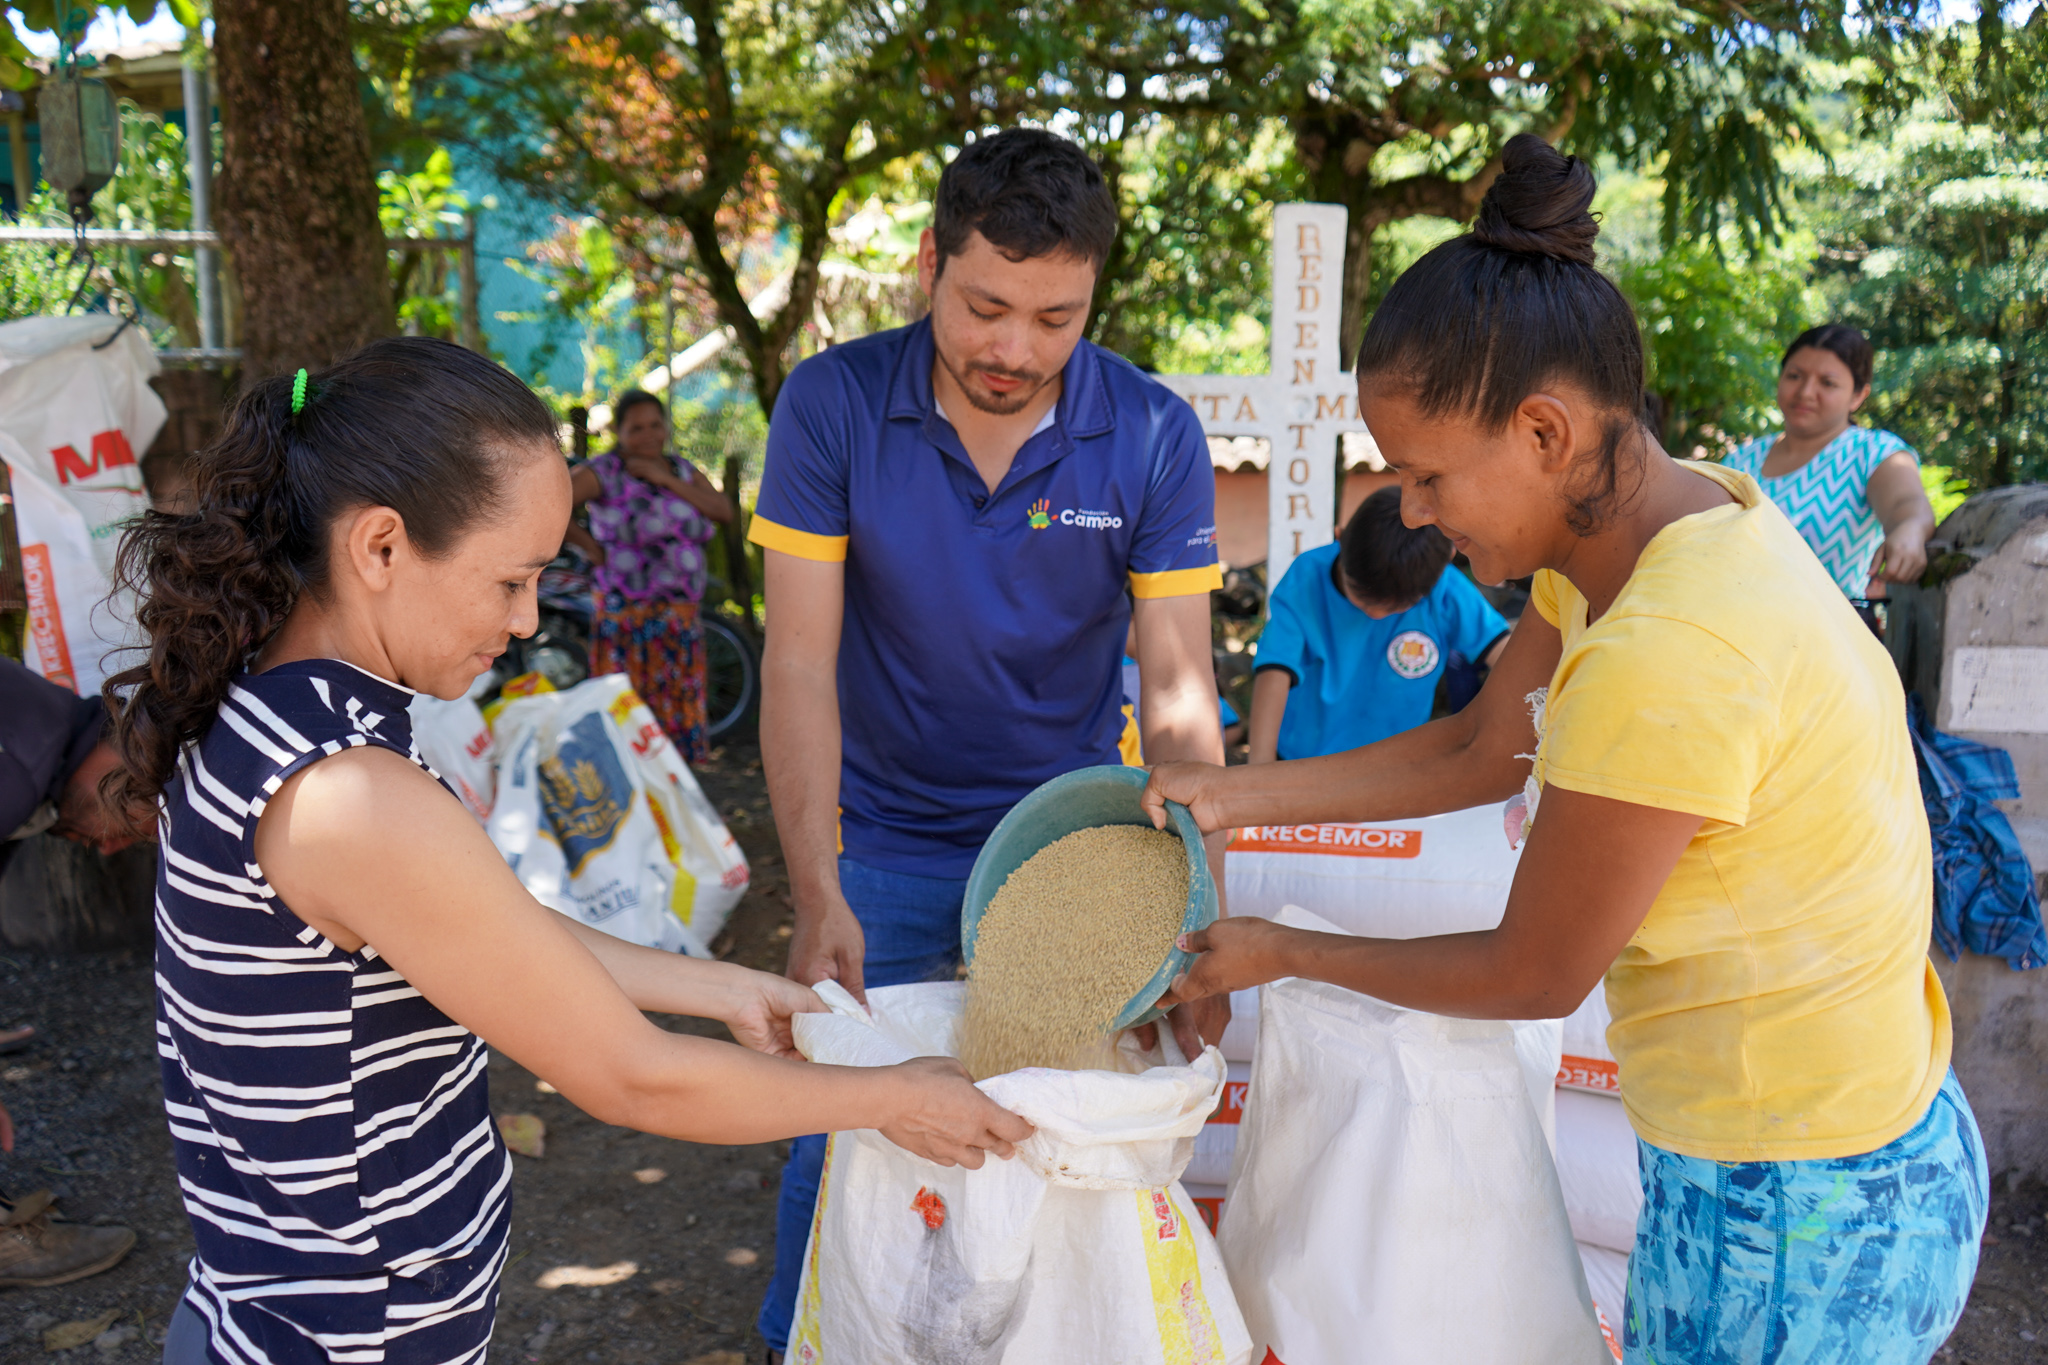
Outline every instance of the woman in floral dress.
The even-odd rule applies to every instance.
[[[621,394],[613,411],[614,447],[573,470],[572,488],[577,507],[588,505],[595,601],[590,653],[592,676],[623,672],[689,762],[700,763],[707,757],[704,650],[698,616],[707,576],[704,546],[735,511],[730,500],[686,460],[667,451],[671,428],[665,406],[652,394],[636,389]]]

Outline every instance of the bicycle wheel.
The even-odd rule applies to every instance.
[[[741,633],[715,615],[707,613],[700,617],[706,661],[706,734],[713,738],[722,737],[737,728],[753,709],[759,697],[759,667],[753,647]]]

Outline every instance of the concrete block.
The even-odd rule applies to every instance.
[[[1976,494],[1942,523],[1929,547],[1931,571],[1922,584],[1895,590],[1887,639],[1908,690],[1918,691],[1940,729],[2002,748],[2012,755],[2022,794],[2020,800],[2002,803],[2038,876],[2048,865],[2048,668],[2036,668],[2033,653],[2008,655],[2000,682],[2004,694],[1996,707],[1978,707],[1958,686],[1957,650],[2035,650],[2048,648],[2048,486],[2026,485]],[[1969,955],[1951,965],[1936,951],[1934,960],[1949,997],[1955,1024],[1954,1065],[1982,1128],[1990,1170],[2048,1178],[2048,968],[2016,973],[2001,959]],[[1970,729],[1970,715],[2003,714],[2012,729]]]

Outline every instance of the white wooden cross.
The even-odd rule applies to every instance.
[[[1208,436],[1262,436],[1269,444],[1267,586],[1276,585],[1296,555],[1333,540],[1336,489],[1335,464],[1341,435],[1367,432],[1358,414],[1354,376],[1341,368],[1338,350],[1347,210],[1341,205],[1291,203],[1274,206],[1272,259],[1271,369],[1266,375],[1162,375],[1159,379],[1193,405]]]

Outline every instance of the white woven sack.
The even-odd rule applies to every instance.
[[[1505,1023],[1451,1019],[1405,1010],[1326,984],[1291,978],[1262,988],[1259,1039],[1220,1242],[1262,1365],[1436,1365],[1447,1360],[1509,1365],[1594,1365],[1607,1359],[1514,1031]]]
[[[480,823],[488,824],[495,793],[494,740],[491,728],[476,703],[467,697],[448,701],[422,693],[415,695],[409,705],[414,747],[432,772],[451,786],[464,805]]]
[[[1623,1356],[1621,1342],[1624,1331],[1626,1290],[1629,1258],[1627,1254],[1581,1243],[1578,1248],[1582,1266],[1594,1304],[1600,1316],[1606,1341],[1613,1359],[1620,1360]]]
[[[0,431],[0,457],[9,469],[28,610],[28,633],[23,660],[31,670],[86,697],[102,692],[105,676],[125,666],[120,652],[134,637],[126,599],[108,603],[109,583],[95,559],[93,539],[83,514],[33,471],[17,443]]]
[[[868,1131],[833,1134],[812,1226],[787,1359],[794,1365],[1030,1365],[1085,1360],[1094,1365],[1248,1365],[1251,1347],[1212,1238],[1177,1180],[1223,1084],[1225,1066],[1214,1048],[1185,1064],[1166,1035],[1163,1050],[1146,1059],[1127,1041],[1120,1055],[1131,1072],[1024,1070],[982,1081],[983,1092],[1037,1126],[1014,1160],[990,1160],[979,1170],[937,1166]],[[965,988],[955,982],[876,988],[865,1010],[834,982],[817,987],[833,1012],[795,1017],[796,1044],[815,1063],[886,1066],[919,1055],[950,1055]]]
[[[1189,1185],[1229,1185],[1237,1151],[1237,1137],[1245,1116],[1245,1097],[1251,1088],[1251,1061],[1230,1061],[1231,1075],[1223,1088],[1223,1102],[1209,1116],[1194,1144],[1194,1153],[1182,1178]],[[1559,1053],[1559,1020],[1534,1019],[1510,1024],[1516,1032],[1516,1062],[1522,1063],[1522,1080],[1529,1088],[1544,1139],[1556,1153],[1556,1089],[1551,1080]],[[1250,1027],[1257,1028],[1257,1013],[1252,1014]],[[1232,1028],[1243,1015],[1231,1015]],[[1240,995],[1257,995],[1254,990],[1241,990]]]
[[[1576,1089],[1617,1095],[1620,1090],[1618,1067],[1607,1041],[1607,1030],[1611,1021],[1603,984],[1597,987],[1564,1022],[1564,1057],[1558,1084]]]
[[[1251,1069],[1249,1062],[1230,1061],[1221,1101],[1211,1114],[1195,1140],[1192,1157],[1181,1177],[1186,1185],[1227,1186],[1238,1141]]]
[[[494,727],[499,764],[489,834],[525,887],[541,902],[627,941],[708,958],[711,944],[748,885],[749,871],[744,855],[651,713],[621,674],[590,679],[568,691],[521,697],[499,711]]]
[[[84,516],[101,579],[110,584],[121,525],[148,507],[139,462],[167,419],[166,407],[147,381],[162,368],[141,329],[109,314],[29,317],[0,324],[0,430],[20,444],[30,472],[61,495]]]
[[[1352,934],[1397,939],[1494,928],[1501,919],[1520,854],[1508,846],[1498,805],[1415,819],[1364,824],[1257,826],[1236,831],[1224,861],[1230,913],[1273,918],[1288,904],[1303,907]]]
[[[1574,1236],[1579,1242],[1625,1253],[1631,1250],[1642,1203],[1637,1139],[1618,1097],[1560,1089],[1557,1099],[1557,1168]]]

